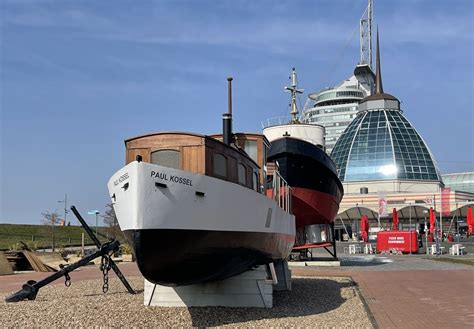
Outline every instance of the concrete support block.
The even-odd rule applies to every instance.
[[[286,261],[282,261],[274,263],[274,265],[278,281],[278,283],[277,284],[273,286],[273,290],[276,291],[291,291],[292,286],[291,285],[291,271],[288,266],[288,262],[285,260]]]
[[[145,306],[179,307],[202,306],[251,307],[271,308],[273,305],[273,290],[272,281],[267,278],[267,272],[265,266],[260,266],[259,268],[248,271],[240,275],[225,280],[188,286],[172,287],[159,286],[145,280],[144,299]]]

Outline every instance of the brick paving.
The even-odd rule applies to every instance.
[[[292,275],[317,276],[350,276],[358,286],[378,326],[384,328],[474,328],[474,270],[473,266],[436,262],[418,257],[401,256],[394,259],[393,263],[374,266],[350,266],[337,268],[309,267],[292,267]]]
[[[394,258],[394,263],[372,266],[345,266],[338,268],[316,267],[292,267],[293,275],[310,276],[328,276],[351,277],[358,286],[368,306],[374,317],[379,328],[474,328],[474,270],[472,266],[436,262],[418,257],[403,256]],[[0,276],[0,293],[18,291],[27,280],[39,280],[46,277],[49,273],[24,273],[20,274]],[[88,266],[71,273],[72,282],[81,280],[98,279],[102,277],[100,272],[96,266]],[[126,276],[140,275],[135,263],[122,263],[118,265]],[[349,327],[351,323],[338,323],[334,326]],[[58,279],[54,284],[64,284],[64,279]]]

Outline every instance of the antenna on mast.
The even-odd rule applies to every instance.
[[[303,93],[305,89],[298,89],[297,86],[297,77],[295,68],[293,66],[292,70],[291,81],[291,85],[290,87],[286,86],[285,89],[291,92],[291,123],[297,123],[299,122],[298,117],[298,111],[296,101],[296,97],[297,93]]]
[[[368,5],[362,16],[360,20],[360,60],[359,64],[368,64],[371,69],[372,67],[372,20],[373,4],[373,0],[368,0]]]

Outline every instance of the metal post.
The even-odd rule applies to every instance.
[[[64,207],[64,217],[65,225],[67,225],[67,193],[65,194]]]
[[[425,215],[425,242],[426,254],[428,258],[429,256],[428,245],[428,241],[427,236],[428,238],[427,229],[426,214]]]
[[[81,238],[81,256],[84,257],[85,251],[85,239],[84,232],[82,232],[81,235],[82,235]]]
[[[333,245],[333,255],[336,260],[337,258],[336,246],[335,233],[335,226],[334,222],[330,224],[330,228],[332,237]]]
[[[440,253],[440,249],[439,232],[438,221],[435,217],[435,235],[436,241],[435,239],[436,247],[436,251],[437,257]],[[434,196],[434,210],[436,214],[436,195],[432,195]]]
[[[97,212],[95,213],[96,217],[96,231],[95,232],[97,236],[98,226],[98,216],[99,212]]]
[[[443,206],[441,203],[440,218],[440,238],[442,243],[443,239],[442,241],[443,236],[443,232],[442,219]]]
[[[411,225],[411,203],[409,203],[409,228],[410,244],[410,256],[412,253],[412,242]]]
[[[67,194],[66,192],[64,200],[59,200],[58,203],[64,203],[64,220],[66,226],[67,224],[67,212],[68,214],[67,205]]]

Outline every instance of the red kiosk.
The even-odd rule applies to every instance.
[[[384,231],[379,231],[377,234],[377,252],[389,252],[414,253],[418,253],[418,249],[417,232],[414,230],[410,230],[406,231],[402,230],[398,230],[398,215],[396,209],[397,208],[393,208],[393,221],[392,230]]]

